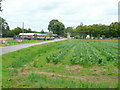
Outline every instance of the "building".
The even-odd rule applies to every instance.
[[[56,34],[52,34],[52,36],[49,35],[49,33],[44,34],[38,33],[18,33],[20,34],[14,37],[17,39],[22,39],[35,40],[45,40],[54,39],[58,37],[58,35]]]
[[[88,35],[87,34],[86,39],[90,39],[90,35]]]

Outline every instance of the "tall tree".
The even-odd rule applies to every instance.
[[[55,34],[57,34],[61,36],[65,35],[64,34],[65,27],[63,23],[58,21],[59,20],[52,19],[54,20],[51,20],[48,26],[49,32],[51,31]]]
[[[67,27],[64,32],[66,38],[68,33],[69,34],[71,35],[69,36],[74,36],[74,31],[73,27]]]
[[[7,28],[8,24],[5,19],[4,20],[1,16],[0,18],[0,26],[3,30],[3,28],[6,29]]]
[[[48,27],[49,32],[52,31],[53,31],[53,27],[56,22],[60,22],[56,19],[54,19],[50,21]]]
[[[69,34],[73,33],[73,27],[67,27],[65,31],[67,32],[65,33],[71,33]]]
[[[1,17],[0,18],[0,33],[2,33],[3,38],[9,30],[10,32],[10,29],[7,22],[6,21],[6,20]]]
[[[85,38],[86,34],[86,26],[80,25],[76,27],[75,32],[78,37],[79,35],[79,38]]]
[[[117,22],[113,22],[115,23],[111,23],[109,27],[109,34],[113,37],[118,37],[120,33],[119,34],[120,28],[120,21],[119,23]]]

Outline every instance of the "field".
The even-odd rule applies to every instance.
[[[8,40],[8,43],[0,43],[0,47],[1,46],[5,47],[3,46],[9,46],[21,44],[32,43],[36,43],[44,41],[45,40],[22,40],[22,42],[17,42],[17,39],[12,39]]]
[[[73,39],[75,40],[68,40],[51,43],[44,44],[30,47],[6,54],[2,55],[2,76],[3,74],[2,81],[2,87],[5,88],[57,88],[118,88],[118,41],[116,40],[79,40]]]

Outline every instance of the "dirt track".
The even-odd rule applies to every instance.
[[[0,47],[0,55],[4,54],[15,51],[19,50],[23,48],[25,48],[36,45],[48,43],[53,42],[65,40],[67,39],[54,39],[56,40],[42,42],[36,43],[22,44],[12,46]]]

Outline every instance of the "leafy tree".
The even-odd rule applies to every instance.
[[[22,33],[22,29],[19,27],[18,27],[13,30],[12,31],[15,35],[19,35],[17,34]]]
[[[6,29],[8,25],[8,22],[7,24],[6,20],[1,17],[0,18],[0,26],[2,30]]]
[[[73,27],[67,27],[66,29],[66,33],[71,33],[69,34],[73,33]]]
[[[74,36],[78,38],[84,38],[86,37],[84,36],[88,35],[99,38],[101,37],[105,38],[116,37],[114,38],[120,37],[119,34],[120,36],[120,22],[114,22],[109,25],[99,24],[95,24],[87,26],[82,24],[81,24],[74,29],[73,31],[75,35]],[[78,36],[79,34],[79,37]]]
[[[48,27],[49,32],[52,31],[53,31],[53,27],[56,22],[60,22],[58,20],[54,19],[50,21]]]
[[[6,30],[10,30],[9,25],[8,27],[7,25]]]
[[[32,32],[31,28],[28,28],[28,32]]]
[[[120,32],[120,23],[116,22],[112,23],[111,23],[109,27],[109,34],[113,37],[118,37],[120,35],[119,30]]]
[[[0,18],[0,33],[2,33],[3,38],[7,32],[11,30],[10,29],[7,22],[6,21],[6,20],[1,17]]]
[[[51,35],[54,33],[49,32],[48,35],[50,38],[54,35]]]
[[[75,32],[78,38],[78,34],[79,36],[79,38],[85,38],[86,34],[86,26],[80,25],[77,27],[76,26]]]
[[[74,31],[73,27],[67,27],[64,31],[65,37],[67,37],[67,34],[70,34],[70,36],[74,36]]]
[[[49,33],[51,31],[55,34],[57,34],[61,36],[65,35],[64,34],[65,27],[63,23],[58,21],[59,20],[52,19],[54,20],[51,20],[48,26]]]

